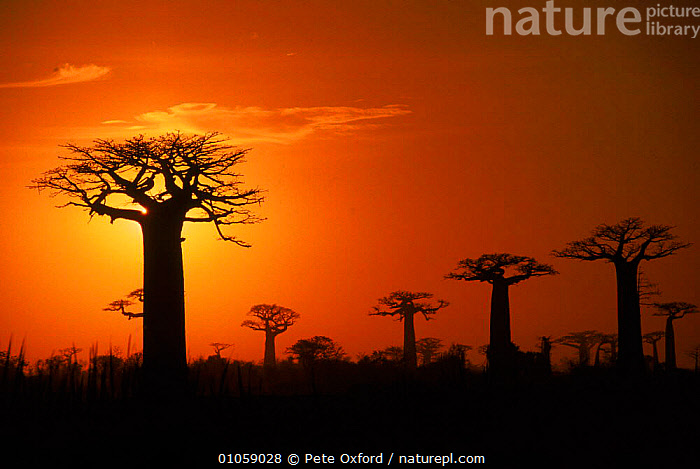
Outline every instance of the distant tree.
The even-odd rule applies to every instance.
[[[664,331],[655,331],[643,335],[643,341],[652,345],[653,359],[653,366],[655,371],[658,371],[660,361],[659,360],[657,342],[662,339],[665,335]]]
[[[425,366],[431,363],[438,352],[443,346],[442,340],[437,338],[421,338],[416,341],[416,349],[417,353],[421,358],[421,365]]]
[[[665,365],[667,370],[672,370],[676,368],[675,337],[673,322],[689,314],[694,314],[699,312],[696,305],[683,302],[670,302],[666,303],[654,303],[654,306],[658,311],[653,315],[666,317],[665,340]]]
[[[340,361],[345,359],[346,355],[342,347],[328,337],[322,336],[315,336],[311,338],[299,340],[291,346],[287,348],[287,353],[294,359],[298,360],[300,364],[308,367],[319,361]]]
[[[403,347],[399,346],[390,346],[383,350],[389,360],[398,362],[403,360]]]
[[[95,214],[108,217],[111,221],[125,219],[139,224],[143,235],[144,276],[143,289],[143,342],[144,370],[148,388],[169,393],[185,388],[186,363],[184,281],[182,253],[182,229],[185,222],[213,223],[221,239],[243,246],[247,244],[223,232],[223,228],[235,224],[258,222],[248,207],[260,204],[263,200],[260,189],[243,189],[237,169],[248,151],[229,146],[217,133],[187,136],[179,133],[171,133],[150,139],[140,135],[120,143],[105,139],[95,140],[93,147],[83,147],[73,144],[64,145],[71,155],[62,158],[68,163],[47,172],[30,187],[71,198],[63,207],[74,206],[87,210],[91,216]]]
[[[143,289],[140,288],[133,291],[127,295],[127,299],[116,300],[110,303],[107,307],[103,308],[104,311],[112,311],[119,312],[130,320],[134,318],[138,318],[143,317],[143,312],[136,313],[125,310],[137,303],[131,300],[134,299],[143,304]]]
[[[561,337],[555,340],[554,343],[574,348],[578,350],[578,366],[588,366],[590,363],[590,350],[601,340],[601,334],[596,331],[583,331],[581,332],[575,332]]]
[[[539,353],[541,358],[540,362],[541,364],[541,368],[545,374],[549,375],[552,371],[551,362],[551,358],[552,338],[549,336],[541,336],[540,339],[539,349],[540,349]]]
[[[690,351],[688,353],[687,351],[687,355],[694,360],[694,371],[696,374],[700,373],[700,344]]]
[[[476,259],[469,258],[459,261],[457,268],[452,272],[446,275],[445,278],[458,280],[486,282],[492,285],[491,307],[490,314],[490,337],[488,358],[489,364],[489,372],[497,376],[509,375],[515,372],[516,349],[511,340],[509,293],[509,287],[531,278],[549,275],[554,275],[558,273],[551,265],[539,263],[532,257],[517,256],[509,254],[496,253],[483,255]]]
[[[275,340],[276,336],[284,332],[298,320],[300,316],[299,313],[287,308],[274,304],[270,305],[266,304],[259,304],[251,307],[247,315],[256,318],[243,321],[241,326],[250,328],[254,330],[265,332],[265,341],[264,366],[269,367],[274,367],[276,362],[275,349]]]
[[[226,343],[222,343],[214,342],[216,343],[212,343],[208,344],[214,349],[215,356],[219,359],[222,359],[221,354],[222,351],[227,349],[233,346],[233,344]]]
[[[600,353],[604,346],[608,345],[610,350],[609,351],[610,362],[614,364],[616,360],[617,348],[617,334],[612,334],[600,333],[598,339],[595,356],[594,362],[594,366],[598,367],[600,364]]]
[[[438,300],[437,306],[424,300],[432,299],[433,294],[424,292],[411,292],[398,290],[393,292],[388,296],[378,299],[379,305],[374,307],[370,315],[391,316],[404,323],[403,361],[409,369],[415,369],[417,366],[417,358],[414,321],[414,316],[419,313],[423,315],[426,320],[430,320],[432,316],[439,310],[449,305],[446,301]]]
[[[552,251],[553,256],[588,261],[602,260],[614,264],[617,281],[617,302],[619,345],[618,366],[621,371],[628,373],[639,373],[643,371],[644,363],[642,341],[638,273],[641,262],[669,256],[691,244],[677,241],[677,237],[670,232],[674,227],[667,225],[655,225],[645,226],[641,218],[628,218],[614,225],[602,224],[595,228],[591,236],[582,240],[568,243],[564,249]]]
[[[59,352],[65,361],[65,362],[69,367],[73,365],[74,359],[75,357],[75,364],[77,364],[77,354],[83,350],[81,348],[77,348],[74,344],[71,347],[60,349]]]

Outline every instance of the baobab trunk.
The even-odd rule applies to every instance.
[[[673,325],[673,320],[671,316],[669,316],[666,321],[665,336],[665,364],[667,370],[672,370],[676,369],[675,341],[675,335]]]
[[[266,367],[275,367],[276,363],[275,342],[276,335],[271,331],[266,331],[265,342],[264,365]]]
[[[406,313],[403,319],[404,321],[404,343],[403,360],[407,368],[412,369],[417,369],[417,356],[415,342],[414,317],[414,313]]]
[[[618,368],[622,371],[628,373],[642,373],[644,366],[644,360],[641,327],[641,319],[639,298],[637,284],[637,263],[620,262],[615,264],[617,285],[618,321],[619,352],[617,362]]]
[[[165,216],[161,214],[149,213],[141,224],[143,237],[144,261],[144,297],[143,350],[144,368],[147,390],[157,392],[171,390],[176,391],[183,389],[186,376],[185,309],[184,298],[184,277],[181,241],[181,233],[183,222],[181,218]]]
[[[492,292],[490,318],[490,338],[488,360],[489,358],[489,371],[493,374],[499,376],[507,375],[510,371],[514,371],[514,360],[513,347],[511,341],[511,336],[508,285],[505,281],[494,281]]]

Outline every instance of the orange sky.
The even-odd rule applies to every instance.
[[[488,285],[442,280],[460,259],[497,251],[529,256],[554,264],[562,275],[527,281],[511,291],[513,340],[524,349],[534,349],[538,337],[591,329],[614,333],[616,326],[614,272],[611,265],[551,258],[549,251],[588,234],[597,224],[639,215],[648,222],[672,224],[683,241],[700,242],[698,163],[698,41],[686,38],[627,37],[613,33],[600,37],[487,37],[484,32],[484,3],[469,1],[364,1],[338,2],[170,1],[36,2],[11,0],[0,3],[0,347],[25,336],[31,359],[74,344],[86,351],[93,342],[125,348],[129,333],[139,342],[141,323],[101,309],[140,285],[142,264],[139,228],[122,220],[113,225],[75,209],[55,209],[59,201],[26,189],[32,178],[59,164],[60,144],[180,130],[190,132],[221,131],[235,143],[254,148],[242,169],[247,184],[268,190],[260,214],[268,219],[259,225],[234,227],[234,234],[254,245],[249,250],[218,240],[212,226],[186,226],[184,242],[188,348],[192,357],[211,353],[210,342],[233,342],[232,358],[262,360],[263,335],[240,327],[251,304],[275,302],[300,312],[301,321],[278,339],[278,354],[298,339],[322,334],[337,340],[352,355],[402,343],[401,325],[388,318],[367,316],[377,299],[397,289],[428,291],[452,303],[429,322],[417,320],[415,335],[478,346],[488,342]],[[677,255],[643,265],[651,280],[660,284],[662,300],[700,303],[697,245]],[[700,343],[699,315],[676,322],[679,364],[691,366],[684,352]],[[643,310],[643,332],[663,329],[664,320]],[[589,5],[575,0],[561,5]]]

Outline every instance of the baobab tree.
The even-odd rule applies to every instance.
[[[130,320],[134,318],[139,318],[143,317],[143,312],[137,312],[125,311],[136,303],[130,299],[136,299],[138,302],[143,303],[143,289],[136,289],[127,295],[127,299],[120,299],[112,302],[106,307],[102,309],[105,311],[112,311],[119,312]]]
[[[404,323],[404,332],[403,359],[405,366],[409,369],[415,369],[417,365],[416,341],[415,337],[414,316],[419,313],[423,315],[426,320],[430,320],[437,311],[449,305],[449,303],[443,300],[438,300],[436,305],[424,300],[428,300],[432,298],[433,294],[425,292],[411,292],[399,290],[393,292],[388,296],[378,299],[379,305],[374,307],[370,315],[387,316],[391,316]]]
[[[88,211],[90,216],[98,215],[108,217],[111,222],[122,219],[137,223],[141,229],[143,241],[143,348],[144,370],[148,388],[155,389],[182,388],[186,370],[184,279],[182,249],[182,229],[185,222],[213,224],[221,239],[246,247],[250,245],[224,232],[229,225],[259,222],[249,207],[262,203],[261,189],[244,189],[237,169],[249,150],[232,147],[216,133],[188,136],[178,133],[169,133],[158,137],[149,138],[138,136],[120,143],[110,140],[96,139],[92,147],[83,147],[73,144],[64,145],[70,154],[60,158],[67,162],[36,179],[30,187],[48,191],[52,195],[67,196],[70,200],[60,207],[74,206]]]
[[[658,371],[659,363],[660,363],[659,358],[658,351],[657,342],[664,338],[665,334],[664,331],[655,331],[643,335],[643,341],[652,345],[653,367],[654,371]]]
[[[665,338],[665,365],[667,370],[672,370],[676,368],[675,337],[673,322],[689,314],[699,313],[696,305],[684,302],[670,302],[666,303],[654,303],[657,312],[653,315],[666,317]]]
[[[233,344],[225,343],[214,342],[209,344],[214,350],[215,356],[218,360],[222,360],[221,353],[222,351],[227,349],[233,346]]]
[[[443,346],[442,344],[442,340],[437,338],[421,338],[416,341],[416,348],[417,354],[421,356],[421,365],[425,366],[426,365],[430,364],[437,353]]]
[[[578,352],[578,366],[588,366],[590,363],[590,351],[597,343],[601,342],[602,336],[598,331],[585,331],[570,333],[555,340],[553,343],[575,348]]]
[[[247,315],[256,318],[245,320],[240,326],[247,327],[257,331],[262,331],[265,333],[264,367],[274,367],[276,363],[275,348],[275,342],[276,336],[284,332],[298,320],[300,316],[299,313],[287,308],[273,304],[259,304],[251,307]]]
[[[540,263],[531,257],[519,256],[504,253],[484,254],[476,259],[469,258],[459,261],[457,268],[452,272],[446,275],[445,278],[458,280],[486,282],[492,285],[492,289],[490,313],[490,339],[488,352],[489,372],[497,376],[504,376],[515,372],[516,349],[511,340],[510,312],[509,299],[509,287],[531,278],[549,275],[554,275],[558,273],[551,265]]]
[[[614,265],[616,274],[617,288],[617,310],[619,345],[617,365],[622,372],[635,374],[643,371],[643,355],[638,274],[641,262],[667,257],[691,244],[678,241],[672,232],[673,227],[668,225],[654,225],[646,226],[641,219],[636,217],[626,219],[614,225],[602,224],[594,229],[591,236],[582,240],[571,242],[562,250],[554,250],[552,254],[558,257],[589,261],[603,260]]]

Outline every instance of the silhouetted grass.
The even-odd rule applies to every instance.
[[[616,463],[667,463],[666,454],[672,452],[676,461],[694,456],[696,450],[699,376],[684,371],[645,377],[635,381],[619,379],[613,370],[586,368],[552,376],[524,373],[506,386],[494,387],[481,372],[466,367],[464,362],[446,357],[409,373],[397,362],[316,362],[312,367],[281,361],[274,370],[256,364],[211,357],[189,363],[188,395],[176,402],[157,402],[141,397],[141,354],[117,356],[109,349],[101,355],[96,344],[90,350],[87,364],[69,363],[57,356],[28,365],[23,345],[14,353],[12,341],[0,358],[0,441],[25,463],[60,461],[96,465],[96,461],[142,465],[174,462],[199,467],[216,464],[219,453],[252,452],[365,452],[485,454],[488,461],[509,465],[532,461],[554,467],[610,466]]]

